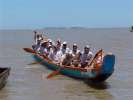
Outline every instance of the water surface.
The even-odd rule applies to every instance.
[[[91,45],[91,48],[94,53],[101,48],[103,48],[107,54],[107,52],[113,52],[116,56],[115,73],[103,84],[98,84],[94,85],[93,83],[87,83],[84,81],[74,79],[61,75],[56,76],[50,79],[49,80],[45,78],[51,71],[47,69],[43,66],[39,64],[33,65],[26,65],[34,61],[30,54],[23,51],[22,48],[26,47],[30,47],[33,42],[33,34],[31,30],[0,30],[0,66],[4,67],[9,66],[12,68],[10,77],[9,77],[7,85],[0,91],[0,100],[77,100],[132,100],[133,98],[133,44],[132,46],[133,40],[133,33],[129,32],[127,28],[123,28],[95,29],[56,29],[44,29],[39,32],[44,32],[46,36],[50,37],[51,39],[56,40],[59,38],[63,41],[67,41],[71,49],[71,43],[77,43],[81,50],[87,44]]]

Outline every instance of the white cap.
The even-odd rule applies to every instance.
[[[86,45],[85,48],[90,48],[90,46],[88,45]]]
[[[64,40],[63,44],[67,44],[66,40],[65,42]]]
[[[73,46],[77,46],[76,42],[75,44],[74,42]]]
[[[48,39],[48,42],[52,42],[52,40],[50,39]]]

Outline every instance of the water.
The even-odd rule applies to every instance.
[[[54,29],[51,28],[49,29],[40,30],[40,32],[45,32],[45,34],[52,39],[55,40],[59,38],[64,41],[67,41],[70,48],[73,47],[69,44],[76,42],[79,46],[81,50],[86,44],[91,45],[92,50],[94,53],[101,48],[103,48],[107,54],[107,52],[113,52],[116,56],[115,73],[103,84],[99,84],[87,83],[83,81],[74,79],[61,75],[56,76],[50,79],[46,79],[46,77],[51,71],[47,69],[43,66],[39,64],[33,65],[28,65],[29,63],[34,62],[34,60],[29,53],[24,52],[22,48],[26,47],[30,47],[33,42],[33,34],[31,30],[0,30],[0,66],[2,67],[11,66],[12,70],[11,69],[11,74],[9,77],[8,82],[5,87],[0,92],[0,100],[76,100],[74,99],[83,100],[133,100],[133,66],[132,68],[133,62],[133,44],[132,46],[133,40],[133,33],[129,32],[127,28],[121,28],[99,29]]]

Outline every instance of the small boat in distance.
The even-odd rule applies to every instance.
[[[131,32],[133,32],[133,26],[131,26],[130,31]]]
[[[2,68],[0,66],[0,89],[1,89],[6,85],[8,77],[10,73],[10,69],[12,69],[10,67],[6,67]]]

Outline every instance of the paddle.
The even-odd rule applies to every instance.
[[[29,53],[31,53],[35,54],[36,52],[30,48],[23,48],[24,50],[25,51]],[[41,62],[33,62],[27,65],[30,65],[39,64],[43,62],[44,61],[39,61]]]
[[[26,52],[31,53],[37,53],[35,51],[30,48],[23,48]]]
[[[40,64],[44,61],[37,62],[37,61],[27,64],[29,65]]]
[[[30,53],[37,54],[35,51],[30,48],[23,48],[26,52]],[[53,61],[46,56],[47,55],[40,54],[40,56],[41,56],[49,62],[51,62]],[[27,65],[37,64],[40,64],[44,61],[43,60],[39,62],[34,62],[30,64]]]
[[[54,76],[59,74],[60,72],[60,70],[55,70],[57,71],[54,71],[47,76],[46,78],[48,79]]]
[[[59,74],[61,69],[61,66],[60,68],[55,71],[54,71],[48,75],[47,76],[46,78],[48,79],[54,76]]]

